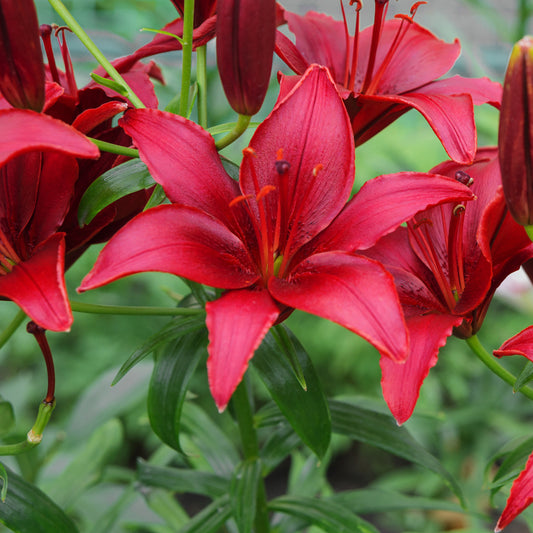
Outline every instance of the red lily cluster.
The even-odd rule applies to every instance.
[[[459,42],[445,43],[414,21],[418,1],[409,14],[386,21],[388,0],[375,0],[374,25],[360,30],[361,1],[355,1],[355,31],[351,36],[343,7],[340,21],[312,11],[304,16],[286,11],[274,1],[197,1],[195,5],[193,43],[197,47],[217,36],[217,62],[227,99],[238,114],[251,116],[260,110],[269,84],[274,51],[297,75],[280,74],[280,93],[275,107],[257,129],[243,155],[238,182],[226,173],[212,136],[194,122],[159,109],[150,77],[164,81],[155,63],[142,64],[138,60],[182,47],[169,33],[183,35],[183,18],[173,21],[147,45],[113,64],[147,108],[134,109],[126,98],[93,82],[78,90],[65,40],[65,28],[37,27],[33,1],[3,1],[0,14],[10,24],[0,24],[0,296],[14,301],[43,329],[69,330],[72,320],[63,273],[90,244],[110,239],[79,289],[81,293],[143,270],[167,272],[216,289],[216,297],[205,305],[209,341],[207,366],[210,389],[219,411],[225,408],[268,330],[297,308],[333,321],[368,340],[381,354],[383,395],[399,425],[411,416],[424,380],[450,334],[466,339],[478,333],[498,285],[533,256],[533,246],[524,227],[531,223],[531,128],[530,59],[511,62],[504,98],[499,148],[477,148],[473,106],[486,103],[500,107],[501,86],[487,79],[443,78],[460,54]],[[426,173],[406,172],[372,178],[353,197],[355,149],[412,108],[422,113],[451,158]],[[81,196],[99,175],[125,161],[125,157],[99,152],[91,138],[124,147],[135,146],[155,181],[162,186],[170,203],[142,211],[151,191],[141,191],[113,203],[82,229],[76,221]],[[509,503],[497,526],[502,529],[533,500],[532,458],[512,488]],[[497,356],[519,353],[533,360],[533,334],[529,328],[503,345]],[[518,144],[509,141],[510,118],[525,101]],[[57,35],[65,70],[58,69],[52,50],[51,35]],[[275,28],[286,23],[296,42]],[[505,96],[515,85],[527,94]],[[182,17],[185,2],[172,0]],[[528,43],[516,53],[529,54]],[[44,65],[39,36],[48,60]],[[116,126],[111,120],[123,112]]]

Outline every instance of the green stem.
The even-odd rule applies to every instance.
[[[242,135],[247,128],[251,120],[251,116],[245,115],[239,115],[237,121],[233,130],[229,132],[226,136],[219,140],[215,143],[217,150],[221,150],[233,142]]]
[[[127,93],[127,97],[136,108],[145,108],[145,106],[129,86],[121,75],[102,53],[60,0],[48,0],[53,8],[65,22],[72,31],[85,46],[98,62],[106,71],[112,79],[123,87]]]
[[[238,425],[245,458],[248,459],[257,459],[259,456],[259,447],[256,432],[253,421],[253,415],[245,377],[235,391],[232,397],[232,405]],[[266,497],[266,492],[263,478],[261,478],[258,485],[256,513],[254,524],[254,533],[269,533],[270,527]]]
[[[55,406],[55,402],[49,402],[43,401],[39,407],[37,418],[31,430],[29,431],[25,440],[18,443],[0,446],[0,456],[5,455],[17,455],[25,452],[36,446],[41,442],[44,430],[49,421]]]
[[[488,353],[481,343],[476,335],[475,335],[465,340],[470,348],[483,363],[495,374],[513,387],[516,382],[517,378],[500,364],[495,357]],[[519,391],[528,398],[533,400],[533,389],[525,386],[519,389]]]
[[[0,348],[2,348],[6,342],[7,342],[22,323],[27,315],[20,309],[8,326],[0,333]]]
[[[97,314],[128,315],[151,316],[169,316],[194,315],[204,313],[203,309],[180,307],[160,307],[138,306],[124,306],[102,305],[71,301],[70,304],[73,311],[77,312]]]
[[[206,55],[207,46],[206,45],[196,48],[196,55],[197,61],[196,68],[196,72],[198,88],[198,123],[205,129],[207,129],[207,78]]]
[[[528,226],[524,226],[524,228],[529,237],[532,242],[533,240],[533,226],[531,225],[526,225]]]
[[[526,35],[527,31],[528,20],[530,16],[531,12],[531,8],[529,5],[530,0],[518,0],[518,13],[516,19],[515,33],[513,41],[515,42],[519,40]]]
[[[179,114],[183,117],[186,117],[188,113],[189,101],[189,92],[191,79],[192,57],[193,26],[194,22],[194,0],[185,0],[184,6],[183,29],[182,62],[182,71],[181,88]]]
[[[135,149],[122,146],[100,140],[94,138],[88,137],[88,139],[92,142],[102,151],[116,154],[125,156],[139,158],[139,151]]]

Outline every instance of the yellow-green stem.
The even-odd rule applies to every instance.
[[[245,115],[239,115],[238,120],[233,129],[225,136],[221,139],[216,142],[216,147],[219,151],[232,143],[242,135],[247,128],[251,120],[251,116]]]

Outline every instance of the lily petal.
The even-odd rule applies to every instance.
[[[354,176],[354,147],[350,124],[344,106],[331,77],[326,69],[315,65],[310,68],[286,99],[278,103],[268,118],[257,129],[249,145],[256,152],[256,157],[245,157],[241,166],[240,185],[244,194],[255,196],[264,186],[275,186],[276,192],[268,195],[265,202],[268,220],[276,220],[278,209],[277,199],[283,190],[281,213],[289,218],[281,223],[281,227],[293,229],[284,253],[288,255],[326,227],[341,210],[348,198],[352,188]],[[287,172],[281,175],[275,170],[280,148],[283,158],[291,165]],[[282,242],[280,248],[287,244]]]
[[[162,185],[170,200],[179,204],[197,208],[207,212],[230,225],[234,219],[228,204],[240,193],[237,183],[227,175],[222,165],[212,137],[198,125],[174,114],[150,109],[129,110],[119,122],[138,148],[142,159],[147,165],[153,178]]]
[[[505,508],[499,519],[494,533],[499,533],[527,507],[533,502],[533,454],[531,454],[524,469],[513,483],[510,494]]]
[[[521,355],[533,362],[533,326],[529,326],[503,343],[501,347],[497,350],[493,350],[493,354],[497,357],[516,355]]]
[[[421,92],[414,92],[396,95],[361,95],[359,99],[367,109],[357,114],[352,123],[353,130],[357,132],[366,128],[369,121],[365,114],[372,112],[372,101],[378,104],[394,103],[418,110],[425,118],[439,139],[450,158],[459,163],[468,164],[472,162],[476,152],[477,140],[474,119],[473,101],[470,95],[463,94],[455,95],[433,94],[425,94]],[[378,123],[371,134],[365,132],[365,138],[369,138],[382,129],[383,124]],[[392,121],[388,120],[385,125]]]
[[[462,317],[448,314],[428,314],[430,315],[406,317],[410,336],[410,349],[408,357],[404,364],[399,364],[386,357],[381,358],[382,379],[381,384],[384,398],[399,426],[409,419],[414,409],[419,396],[420,389],[431,368],[437,363],[438,350],[445,344],[447,339],[452,333],[453,327],[459,325],[462,321]]]
[[[64,234],[56,233],[38,247],[30,259],[14,265],[12,271],[0,276],[0,295],[13,301],[41,327],[54,331],[68,331],[73,321],[64,280],[64,257],[65,251]]]
[[[330,252],[311,256],[296,267],[287,279],[273,278],[269,281],[269,289],[274,298],[287,305],[334,321],[361,336],[378,349],[381,354],[394,360],[400,362],[406,359],[408,350],[408,341],[406,328],[399,300],[392,277],[380,263],[367,258],[342,252]]]
[[[11,109],[0,111],[0,165],[15,156],[34,150],[55,150],[67,153],[75,157],[94,158],[98,157],[99,151],[96,146],[79,132],[70,126],[60,121],[45,115],[28,110]]]
[[[243,244],[230,230],[219,221],[197,209],[174,205],[162,205],[144,212],[133,219],[114,236],[104,248],[91,272],[86,276],[78,290],[80,292],[97,287],[128,275],[145,271],[165,272],[185,277],[194,281],[216,287],[230,289],[246,287],[252,284],[258,276]]]
[[[395,174],[379,176],[367,182],[347,205],[335,220],[317,239],[319,252],[331,249],[350,251],[366,249],[372,246],[383,236],[391,232],[401,224],[409,219],[417,212],[432,206],[451,201],[465,201],[474,199],[474,195],[468,188],[454,179],[427,173],[404,172]],[[388,216],[382,216],[385,211]]]
[[[241,380],[255,351],[270,328],[275,322],[279,315],[279,308],[275,302],[266,290],[241,290],[227,292],[217,300],[206,304],[207,317],[206,322],[209,333],[208,359],[207,364],[209,384],[211,392],[219,411],[223,411]]]

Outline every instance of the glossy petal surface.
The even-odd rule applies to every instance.
[[[54,331],[65,331],[69,329],[73,320],[69,305],[65,286],[63,269],[65,248],[63,234],[55,234],[37,248],[31,258],[13,266],[13,270],[7,274],[0,276],[0,295],[15,302],[41,327]]]
[[[533,502],[533,454],[531,454],[528,460],[525,468],[514,482],[511,488],[510,495],[505,508],[499,519],[494,533],[500,532],[512,521],[527,507]]]
[[[330,252],[312,256],[304,261],[293,270],[289,279],[272,278],[269,283],[269,290],[275,298],[288,306],[300,309],[336,322],[366,339],[378,349],[380,353],[397,361],[403,361],[407,357],[408,343],[403,316],[392,278],[379,263],[355,255],[339,252]]]
[[[208,348],[209,356],[207,364],[210,389],[217,406],[220,411],[224,410],[230,398],[245,372],[249,361],[264,337],[279,315],[279,308],[275,302],[266,290],[241,290],[228,292],[216,301],[208,302],[206,306],[207,315],[206,322],[209,333],[209,344]]]
[[[93,269],[84,279],[79,290],[82,291],[97,287],[124,276],[143,271],[159,271],[186,277],[197,282],[220,288],[241,288],[252,284],[258,276],[241,241],[220,222],[199,210],[175,205],[163,205],[140,214],[114,236],[102,251]]]

